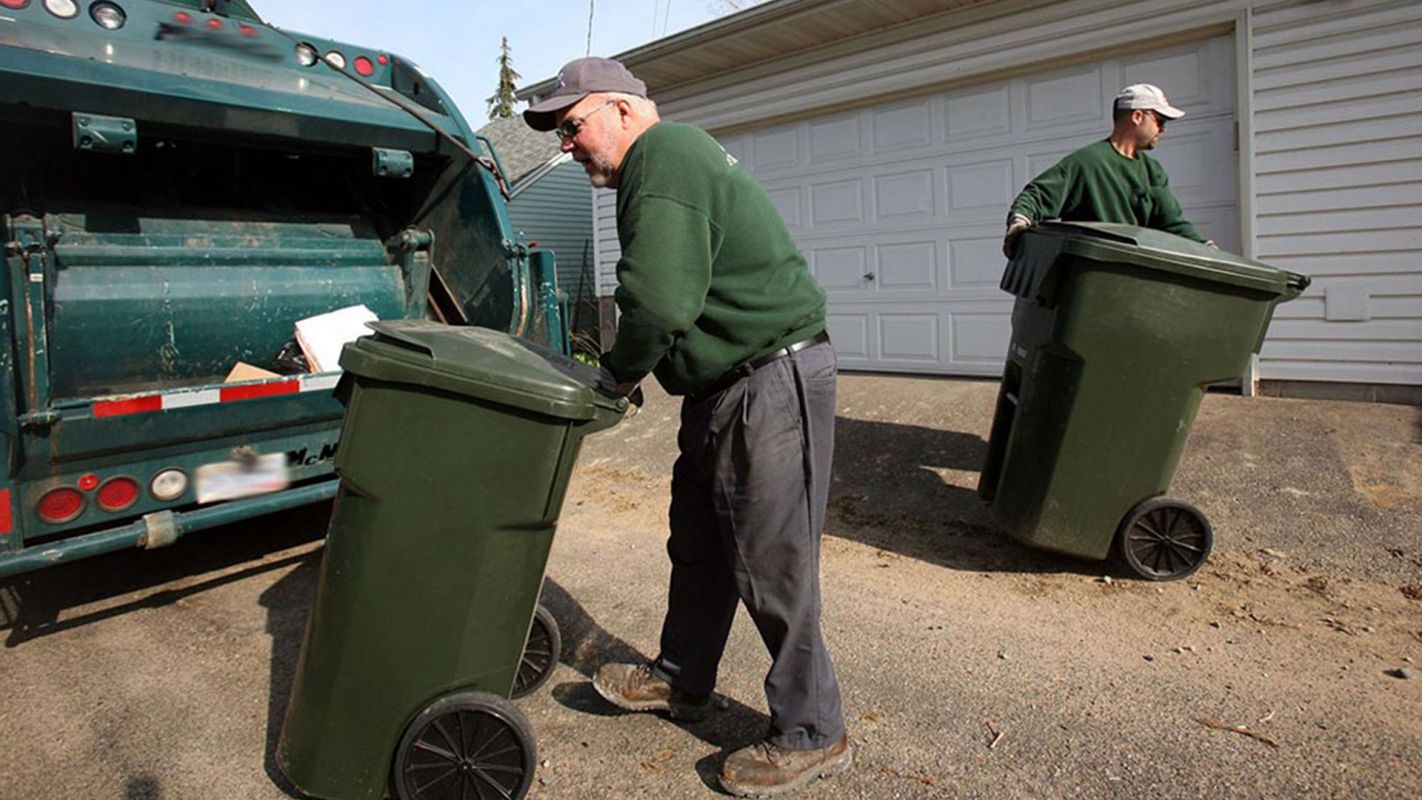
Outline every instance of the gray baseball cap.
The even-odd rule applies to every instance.
[[[621,63],[612,59],[597,57],[586,57],[569,62],[558,73],[556,86],[548,97],[532,105],[523,112],[524,121],[535,130],[550,131],[555,127],[555,120],[558,112],[575,104],[589,94],[597,92],[616,92],[647,98],[646,84],[636,77]]]

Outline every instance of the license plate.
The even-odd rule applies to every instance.
[[[207,503],[240,498],[278,491],[286,488],[290,482],[285,453],[274,453],[259,456],[253,460],[221,462],[199,466],[196,472],[195,488],[198,503]]]

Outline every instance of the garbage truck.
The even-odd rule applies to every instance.
[[[511,232],[501,168],[438,84],[401,55],[277,29],[265,23],[245,0],[0,0],[0,230],[4,244],[0,290],[0,411],[0,577],[118,549],[161,547],[190,532],[333,497],[337,487],[332,468],[344,408],[331,393],[340,375],[312,367],[293,343],[295,322],[359,305],[381,320],[422,318],[495,329],[564,349],[551,253],[530,251]]]

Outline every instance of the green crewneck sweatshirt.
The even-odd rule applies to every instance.
[[[825,295],[811,275],[781,217],[755,178],[740,168],[710,135],[689,125],[661,121],[641,134],[624,156],[617,196],[617,225],[622,254],[616,268],[618,283],[615,298],[620,314],[615,345],[603,360],[620,382],[633,382],[652,372],[670,394],[696,394],[732,368],[755,357],[819,334],[825,327]]]
[[[1201,242],[1207,241],[1184,216],[1179,204],[1170,189],[1165,170],[1143,151],[1137,151],[1134,159],[1123,156],[1105,139],[1074,151],[1026,185],[1012,205],[1009,216],[1019,214],[1035,222],[1051,219],[1121,223],[1162,230]]]

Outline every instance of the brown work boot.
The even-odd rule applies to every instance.
[[[794,790],[818,778],[827,778],[847,770],[852,765],[853,751],[846,734],[829,747],[805,751],[787,750],[765,741],[744,748],[728,756],[720,774],[720,785],[733,795],[757,798],[773,796]]]
[[[630,711],[665,711],[672,719],[694,722],[703,719],[710,697],[692,695],[673,688],[669,683],[655,675],[650,664],[606,664],[599,668],[593,679],[593,686],[602,697],[614,705]]]

